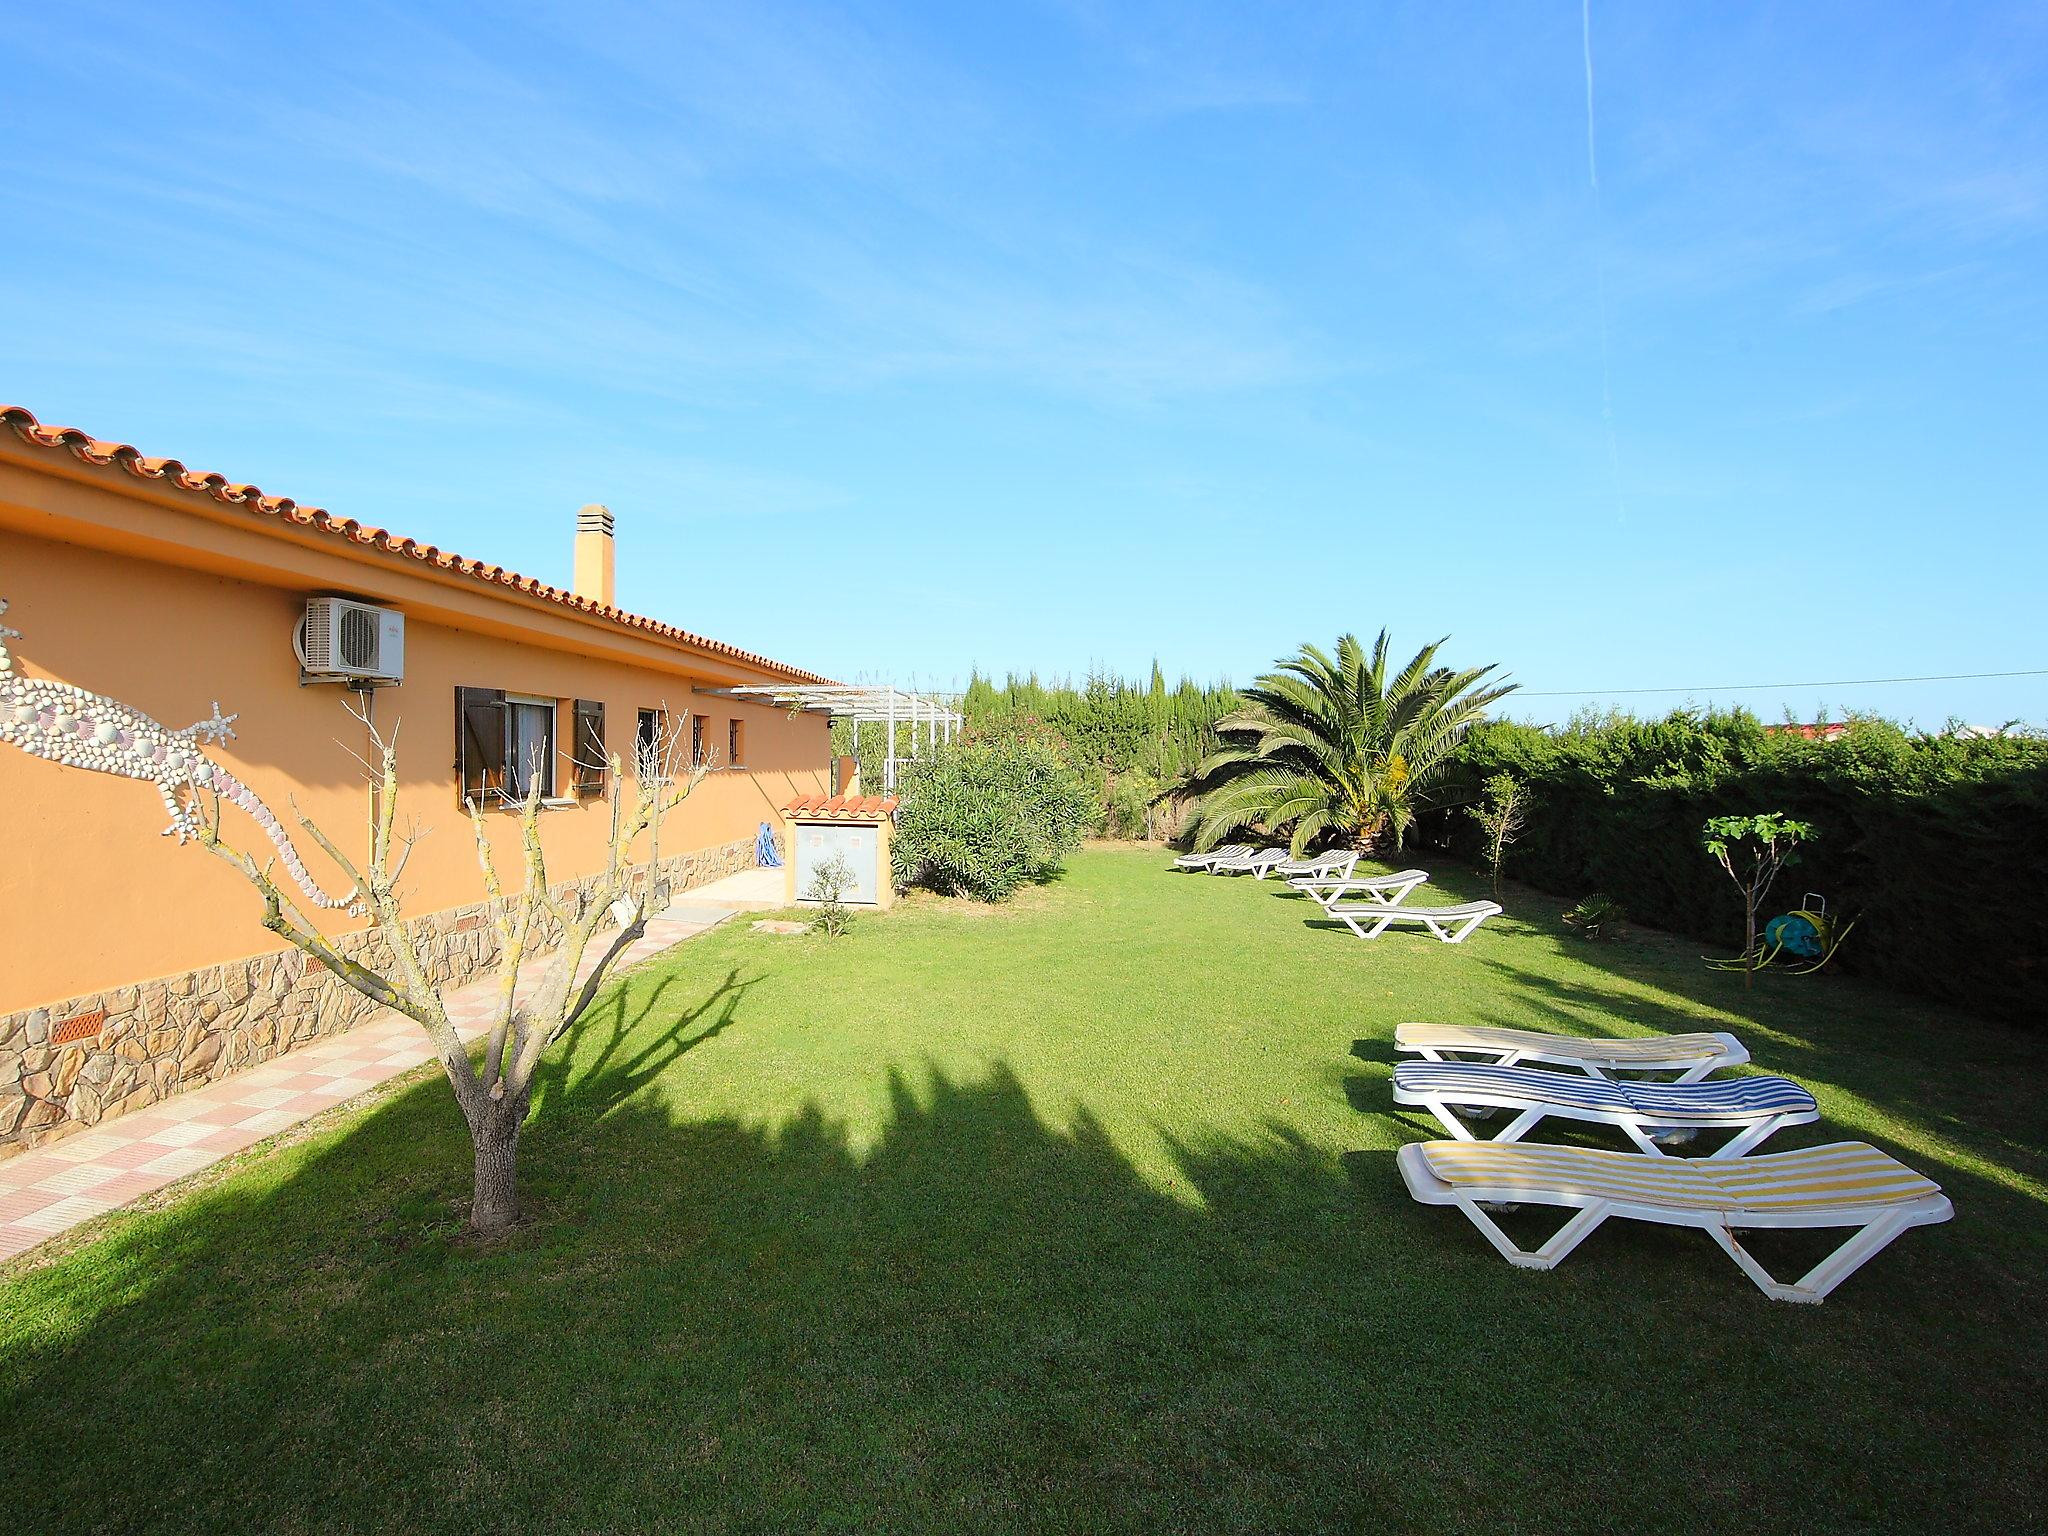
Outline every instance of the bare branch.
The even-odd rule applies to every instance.
[[[364,996],[424,1023],[416,1003],[389,981],[345,955],[302,918],[288,896],[256,864],[252,857],[223,843],[212,828],[203,828],[198,840],[205,849],[237,871],[256,888],[264,903],[263,926],[288,941]]]
[[[379,879],[380,886],[388,894],[391,885],[388,870],[392,833],[395,822],[398,781],[396,748],[377,737],[373,727],[372,734],[381,755],[381,768],[372,860],[373,872]]]
[[[400,851],[397,863],[390,873],[390,879],[394,887],[401,878],[416,846],[432,830],[423,827],[415,816],[409,819],[405,826],[398,834]]]
[[[295,797],[288,797],[288,804],[299,825],[342,871],[357,891],[366,889],[364,880],[354,864],[324,832],[298,807]]]
[[[540,781],[538,774],[532,776],[519,814],[524,856],[524,883],[515,908],[498,924],[502,942],[498,963],[496,1016],[486,1050],[485,1079],[494,1096],[502,1092],[503,1062],[509,1035],[515,1050],[528,1033],[516,1007],[519,972],[534,936],[535,918],[547,900],[545,866],[539,834]],[[479,813],[474,812],[481,857],[489,868],[488,844]],[[495,887],[495,870],[488,876]]]
[[[636,912],[635,918],[621,930],[587,977],[572,1006],[565,1011],[548,1036],[549,1045],[579,1021],[590,1005],[617,959],[635,942],[645,934],[645,912]]]
[[[481,869],[493,924],[499,935],[501,945],[509,945],[512,939],[512,927],[502,885],[496,869],[483,810],[475,797],[465,797],[464,806],[474,831],[478,861]]]

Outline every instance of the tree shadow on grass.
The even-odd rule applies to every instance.
[[[1606,1038],[1646,1033],[1685,1033],[1726,1029],[1729,1021],[1717,1010],[1703,1007],[1667,990],[1628,991],[1587,982],[1582,969],[1567,980],[1482,953],[1475,962],[1498,974],[1513,989],[1514,1007],[1460,1021]],[[1618,1020],[1641,1027],[1631,1030]]]
[[[669,1019],[668,994],[685,984],[685,972],[670,970],[647,992],[616,986],[578,1022],[570,1046],[545,1059],[535,1075],[533,1116],[604,1113],[661,1075],[683,1055],[717,1038],[735,1022],[741,1000],[758,978],[743,979],[735,967],[710,992]],[[646,1028],[649,1019],[661,1019],[660,1028]]]
[[[467,1149],[445,1086],[426,1083],[327,1143],[274,1159],[0,1289],[0,1461],[16,1529],[307,1530],[1096,1530],[1615,1529],[1649,1503],[1681,1499],[1697,1529],[1751,1530],[1761,1507],[1808,1531],[1976,1516],[2024,1527],[2044,1441],[2014,1340],[2041,1338],[2024,1288],[1936,1234],[1911,1234],[1818,1313],[1763,1302],[1698,1235],[1612,1225],[1555,1274],[1512,1271],[1454,1216],[1409,1203],[1386,1150],[1338,1157],[1279,1123],[1254,1136],[1170,1140],[1171,1181],[1142,1171],[1088,1111],[1049,1126],[1022,1081],[999,1062],[976,1081],[891,1069],[885,1128],[871,1143],[813,1103],[778,1124],[680,1119],[631,1087],[717,1030],[744,1025],[744,984],[731,975],[707,1000],[656,1026],[660,1046],[612,1040],[560,1092],[594,1114],[543,1113],[527,1133],[529,1184],[539,1214],[506,1243],[482,1250],[453,1238]],[[1949,1299],[1963,1292],[1989,1311],[1965,1328]],[[1667,1406],[1714,1404],[1673,1434]]]

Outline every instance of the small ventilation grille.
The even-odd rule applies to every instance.
[[[97,1035],[106,1020],[106,1012],[102,1009],[64,1019],[56,1023],[51,1031],[50,1040],[54,1046],[81,1041]]]
[[[378,651],[377,617],[373,611],[355,607],[345,607],[339,615],[339,644],[342,662],[352,669],[370,669],[376,667]]]
[[[333,670],[333,662],[330,626],[324,622],[325,614],[324,606],[316,604],[310,612],[308,621],[301,625],[302,664],[310,671],[327,672]]]

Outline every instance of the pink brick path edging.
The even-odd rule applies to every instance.
[[[412,1019],[381,1009],[351,1030],[311,1042],[269,1062],[0,1163],[0,1264],[85,1221],[156,1191],[433,1059],[426,1034]],[[698,910],[686,918],[650,918],[646,933],[621,957],[623,969],[713,926]],[[462,1039],[475,1040],[487,1031],[495,980],[487,979],[447,995],[449,1015]],[[522,969],[521,988],[536,982],[548,963],[544,957]],[[604,952],[602,935],[591,947],[589,965]]]

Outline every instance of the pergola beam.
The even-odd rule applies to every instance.
[[[889,686],[870,687],[832,684],[824,685],[741,686],[695,690],[701,693],[773,703],[796,709],[829,713],[832,717],[872,723],[894,720],[902,724],[917,721],[957,728],[965,722],[959,712],[937,699]]]
[[[940,700],[887,685],[799,684],[795,685],[750,685],[696,690],[703,693],[775,704],[793,710],[824,713],[851,722],[857,756],[861,724],[881,724],[886,728],[883,774],[885,792],[894,791],[897,775],[898,725],[909,725],[909,757],[914,760],[919,754],[918,727],[924,725],[924,750],[954,741],[964,725],[964,715]]]

